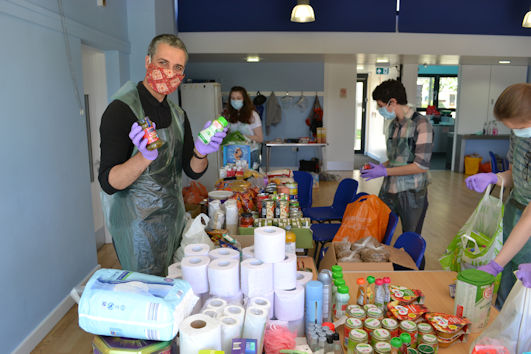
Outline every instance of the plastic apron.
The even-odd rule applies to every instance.
[[[168,128],[156,130],[159,136],[166,143],[158,149],[158,156],[133,184],[124,190],[115,193],[111,195],[101,192],[103,209],[106,224],[112,236],[118,258],[123,269],[154,275],[166,275],[168,266],[175,251],[179,246],[185,222],[185,210],[182,195],[181,175],[182,171],[182,155],[184,136],[184,112],[175,104],[168,99],[172,117],[172,122]],[[127,103],[138,119],[143,118],[144,114],[135,83],[129,81],[111,98]],[[132,156],[138,151],[135,146]]]
[[[523,212],[521,208],[527,206],[531,198],[531,172],[527,155],[531,150],[531,138],[521,138],[513,136],[511,140],[513,145],[512,164],[512,176],[514,186],[508,201],[505,206],[503,221],[503,239],[505,243],[515,225],[518,223]],[[504,268],[496,301],[496,307],[500,309],[511,290],[516,280],[513,272],[517,270],[519,265],[525,263],[531,263],[531,238]]]

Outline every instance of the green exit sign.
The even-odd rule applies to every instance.
[[[389,73],[389,67],[376,67],[376,74],[379,75],[388,75]]]

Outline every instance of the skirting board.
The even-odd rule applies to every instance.
[[[64,316],[71,308],[75,302],[70,295],[67,295],[37,326],[18,346],[13,352],[15,354],[26,354],[31,352],[53,328]],[[84,285],[97,270],[101,268],[99,264],[77,285]]]

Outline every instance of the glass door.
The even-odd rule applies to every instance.
[[[366,116],[367,92],[367,86],[368,74],[357,74],[356,91],[356,115],[355,128],[354,151],[357,154],[364,154],[365,150],[365,138]]]

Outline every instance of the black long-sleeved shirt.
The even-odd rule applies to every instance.
[[[108,194],[113,194],[119,191],[110,185],[108,179],[110,171],[114,166],[125,162],[130,158],[134,148],[134,145],[129,137],[129,133],[134,122],[137,122],[137,118],[128,105],[119,100],[115,100],[109,104],[102,117],[100,128],[100,145],[101,151],[99,173],[98,178],[101,188]],[[157,129],[168,128],[172,123],[171,111],[166,96],[161,103],[146,89],[142,82],[138,82],[137,87],[142,107],[146,116],[156,124]],[[184,172],[192,179],[197,179],[203,175],[206,170],[200,173],[194,172],[190,166],[190,162],[193,155],[194,143],[189,121],[185,113],[184,126],[184,143],[182,155],[182,164]]]

